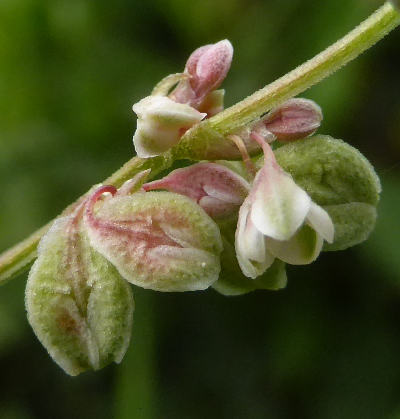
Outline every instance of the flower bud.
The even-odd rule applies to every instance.
[[[181,103],[186,103],[196,108],[200,107],[206,96],[219,87],[222,82],[225,78],[230,68],[233,55],[233,48],[231,44],[228,40],[223,40],[214,44],[203,46],[197,49],[192,53],[187,62],[185,68],[185,73],[189,74],[190,78],[179,83],[176,89],[171,93],[170,97],[175,101]]]
[[[228,40],[224,40],[215,44],[204,47],[197,50],[192,54],[187,63],[186,69],[192,77],[190,83],[198,98],[203,97],[210,92],[218,88],[227,75],[231,65],[233,54],[233,48],[231,44]]]
[[[134,145],[138,156],[144,158],[156,156],[168,150],[176,144],[184,132],[191,127],[202,120],[207,115],[200,112],[188,105],[177,103],[167,97],[161,96],[149,96],[132,106],[132,110],[138,115],[137,128],[133,138]]]
[[[220,268],[219,255],[222,250],[221,238],[218,227],[200,207],[191,200],[183,196],[166,192],[139,192],[133,195],[113,197],[96,206],[96,203],[103,193],[108,192],[113,195],[117,192],[114,187],[104,186],[92,195],[86,207],[84,218],[91,244],[95,249],[114,265],[124,278],[135,285],[159,291],[185,291],[205,289],[218,279]]]
[[[175,170],[162,179],[151,182],[144,185],[143,189],[147,191],[158,189],[165,189],[169,191],[185,195],[197,202],[212,218],[218,219],[229,215],[238,211],[239,207],[242,203],[250,190],[250,185],[243,178],[227,168],[218,164],[212,163],[200,163],[184,168]]]
[[[80,207],[75,215],[57,219],[40,243],[38,259],[33,266],[29,275],[26,291],[26,305],[29,322],[41,343],[45,346],[54,361],[70,375],[76,375],[88,369],[96,370],[113,361],[119,363],[123,358],[130,338],[133,308],[133,301],[130,287],[107,260],[89,246],[88,239],[81,227],[80,219],[82,210]]]
[[[323,118],[321,108],[315,102],[306,99],[296,98],[287,101],[273,110],[260,121],[254,129],[261,129],[263,125],[268,131],[275,135],[278,140],[284,142],[288,142],[309,136],[316,131],[319,127]]]

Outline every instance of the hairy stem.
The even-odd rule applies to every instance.
[[[0,285],[28,269],[35,259],[37,255],[37,246],[41,238],[47,231],[50,227],[53,221],[51,221],[24,240],[0,255]],[[102,183],[106,185],[112,185],[118,188],[125,182],[142,170],[151,169],[149,178],[154,177],[163,170],[168,169],[172,164],[174,160],[172,153],[165,153],[164,155],[148,159],[143,159],[136,157],[133,158],[126,163],[117,171]],[[59,216],[69,215],[86,196],[86,194],[67,207]]]
[[[232,150],[232,142],[226,139],[227,135],[232,133],[256,119],[267,111],[310,87],[328,76],[355,58],[373,45],[400,24],[400,12],[388,1],[369,18],[343,38],[309,61],[235,105],[209,119],[204,121],[185,133],[176,149],[162,156],[148,159],[133,158],[120,169],[102,183],[119,187],[126,181],[141,171],[151,167],[151,178],[171,166],[175,158],[210,159],[219,150],[223,149]],[[38,243],[51,224],[49,223],[15,246],[0,255],[0,284],[25,271],[32,263],[36,257]],[[85,197],[81,197],[78,201],[66,208],[61,215],[70,214],[76,206]],[[224,158],[231,158],[229,153]]]
[[[228,141],[225,135],[234,133],[278,105],[304,91],[330,75],[354,59],[387,35],[392,30],[400,24],[400,12],[391,2],[387,2],[361,24],[341,39],[313,58],[240,102],[189,130],[181,140],[179,154],[183,157],[195,159],[204,159],[204,150],[207,149],[211,157],[220,149],[228,149]]]

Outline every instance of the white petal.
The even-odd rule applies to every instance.
[[[257,229],[267,236],[279,240],[289,240],[303,223],[309,211],[311,200],[307,193],[302,189],[296,185],[291,176],[286,173],[274,162],[267,160],[263,167],[256,176],[251,194],[252,203],[251,214],[251,218]]]
[[[305,224],[289,241],[280,241],[272,239],[267,239],[266,244],[269,251],[276,257],[289,264],[296,265],[302,265],[309,264],[317,258],[322,248],[323,242],[323,238],[312,228]]]
[[[334,239],[334,225],[328,213],[324,209],[313,202],[311,202],[310,210],[307,216],[307,220],[311,227],[315,229],[327,242],[332,243]]]
[[[181,127],[190,126],[202,120],[207,114],[198,112],[196,109],[188,105],[175,102],[167,97],[161,96],[148,96],[132,106],[132,110],[137,114],[139,118],[150,118],[161,124],[170,127]]]
[[[138,157],[146,158],[160,155],[178,143],[183,131],[190,128],[195,124],[201,121],[207,114],[199,112],[191,106],[174,102],[173,100],[163,96],[150,96],[143,99],[132,107],[133,111],[138,115],[137,128],[133,140]]]
[[[238,262],[244,275],[248,277],[255,278],[265,272],[268,267],[272,265],[274,258],[267,250],[265,246],[265,238],[263,234],[259,232],[252,222],[249,216],[250,206],[250,200],[247,198],[240,209],[239,214],[238,224],[235,237],[235,244]]]
[[[179,142],[179,137],[178,132],[174,129],[160,129],[159,126],[148,119],[138,119],[137,124],[137,128],[133,138],[134,145],[137,155],[142,158],[154,157],[165,152]]]

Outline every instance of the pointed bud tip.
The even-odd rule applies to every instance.
[[[230,68],[233,56],[233,48],[231,43],[227,40],[222,40],[213,45],[209,48],[200,56],[196,66],[195,81],[194,79],[195,89],[200,93],[209,92],[217,88],[225,78]]]
[[[311,100],[299,98],[295,98],[287,101],[270,112],[263,120],[265,127],[276,136],[279,141],[288,142],[307,137],[315,132],[319,127],[323,118],[322,110],[316,103]]]

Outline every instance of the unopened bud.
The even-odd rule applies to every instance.
[[[110,186],[104,186],[94,193],[87,204],[84,218],[91,244],[95,249],[114,265],[121,275],[128,281],[139,286],[159,291],[182,291],[201,290],[208,287],[218,279],[220,268],[219,255],[222,250],[221,238],[218,227],[206,213],[196,204],[186,197],[168,192],[139,192],[133,195],[123,196],[115,195],[116,189]],[[115,196],[97,205],[95,204],[105,191]]]
[[[156,156],[168,150],[179,142],[180,138],[186,130],[202,120],[207,115],[200,112],[188,105],[177,103],[167,97],[161,96],[148,96],[131,107],[138,117],[137,126],[133,139],[137,155],[144,158]]]
[[[213,90],[219,87],[222,82],[225,78],[230,68],[233,55],[233,48],[231,44],[227,39],[207,47],[199,53],[197,50],[188,60],[187,69],[189,73],[192,77],[190,81],[191,85],[198,97],[204,96]]]
[[[211,217],[216,219],[227,216],[238,211],[240,206],[248,194],[251,187],[246,180],[226,167],[213,163],[199,163],[188,167],[175,170],[165,177],[161,179],[143,185],[143,189],[147,191],[158,189],[162,189],[188,196],[200,205]]]
[[[267,116],[262,119],[258,125],[264,125],[265,128],[277,137],[277,140],[284,142],[288,142],[307,137],[316,131],[319,127],[323,118],[321,108],[314,102],[310,100],[298,98],[289,100],[270,112]]]
[[[203,102],[209,100],[206,96],[219,87],[229,71],[231,65],[233,54],[233,48],[231,44],[227,39],[213,44],[203,46],[197,49],[192,53],[187,62],[185,68],[185,72],[190,76],[188,80],[183,80],[169,96],[176,102],[189,104],[199,110]]]

